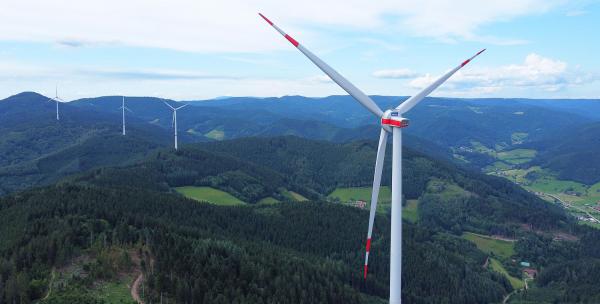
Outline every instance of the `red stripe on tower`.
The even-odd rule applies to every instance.
[[[260,16],[268,23],[272,26],[273,24],[270,20],[263,15],[261,14],[263,13],[259,13]]]
[[[293,38],[290,36],[286,34],[285,37],[288,41],[289,41],[296,47],[298,47],[299,43]]]

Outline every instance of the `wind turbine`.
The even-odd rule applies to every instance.
[[[259,13],[262,18],[273,27],[344,90],[372,113],[380,120],[381,128],[374,175],[366,250],[364,270],[364,276],[366,280],[368,267],[368,260],[371,244],[371,238],[379,191],[388,135],[391,133],[393,137],[392,166],[392,194],[390,264],[390,287],[389,304],[395,304],[401,303],[402,240],[402,148],[401,144],[402,128],[407,127],[410,121],[402,116],[459,70],[484,51],[484,49],[446,73],[419,93],[411,97],[395,108],[383,111],[377,106],[373,100],[324,62],[273,23],[263,15]]]
[[[126,97],[122,96],[122,106],[119,108],[122,109],[122,135],[126,135],[126,131],[125,114],[125,110],[132,112],[130,109],[125,106],[125,98]]]
[[[63,99],[58,96],[57,87],[56,85],[55,92],[55,97],[53,98],[49,98],[48,101],[54,101],[56,104],[56,120],[58,121],[60,120],[59,111],[59,102],[65,102]]]
[[[175,108],[165,101],[163,101],[168,107],[172,109],[173,113],[173,122],[172,122],[174,129],[174,147],[176,151],[178,148],[178,142],[177,123],[177,110],[178,110],[188,105],[186,104]]]

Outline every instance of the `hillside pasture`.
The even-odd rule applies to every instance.
[[[185,187],[176,187],[174,190],[186,197],[199,201],[206,202],[218,205],[230,206],[237,205],[244,205],[245,203],[237,198],[226,192],[216,189],[209,187],[183,186]]]
[[[532,160],[536,155],[538,151],[531,149],[513,149],[515,150],[504,151],[496,153],[497,158],[507,163],[515,165],[520,164],[526,163]]]
[[[328,195],[328,199],[337,199],[343,203],[348,203],[353,201],[362,200],[367,202],[367,207],[371,206],[370,205],[372,191],[372,187],[348,187],[346,188],[338,188]],[[379,213],[380,212],[385,212],[389,209],[391,201],[391,191],[390,187],[386,186],[382,186],[380,189],[377,209]]]
[[[490,262],[489,266],[491,270],[495,271],[505,276],[509,281],[514,289],[520,289],[524,288],[525,284],[523,280],[517,278],[510,275],[502,265],[499,261],[493,258],[490,258]]]
[[[465,232],[462,237],[474,243],[477,247],[477,248],[486,253],[501,257],[507,259],[514,255],[514,242],[496,239],[492,237],[473,233],[469,232]]]

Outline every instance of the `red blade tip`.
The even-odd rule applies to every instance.
[[[261,13],[258,13],[268,24],[273,25],[273,23],[266,17]]]
[[[364,278],[366,281],[367,277],[368,267],[366,264],[364,267]]]

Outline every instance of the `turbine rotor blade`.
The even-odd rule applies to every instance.
[[[462,62],[460,65],[449,71],[421,91],[417,94],[411,97],[402,103],[395,109],[402,113],[400,114],[407,112],[415,106],[428,95],[442,84],[463,67],[476,57],[485,51],[487,49],[483,49],[476,54],[470,58]]]
[[[171,105],[166,102],[163,101],[163,103],[173,110],[175,109],[171,106]]]
[[[300,44],[293,38],[287,34],[267,18],[259,12],[261,17],[291,43],[320,69],[326,74],[343,89],[371,112],[379,118],[383,115],[383,111],[376,105],[374,101],[340,74],[319,58]]]
[[[173,110],[178,110],[187,106],[188,106],[188,104],[184,104],[184,105],[178,107]]]
[[[173,110],[175,110],[175,108],[170,105],[170,104],[165,101],[162,102],[167,105],[167,106]]]
[[[364,269],[364,278],[366,281],[368,270],[368,261],[370,250],[372,233],[377,206],[379,192],[384,161],[387,142],[388,132],[382,128],[380,133],[380,137],[378,146],[376,162],[375,166],[373,184],[371,200],[369,222],[368,232],[366,245],[366,249]]]

